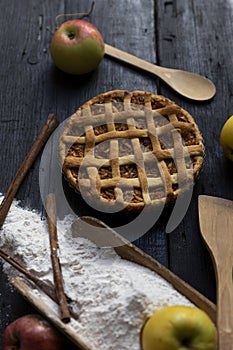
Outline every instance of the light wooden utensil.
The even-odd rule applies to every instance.
[[[189,72],[183,70],[161,67],[139,58],[122,50],[120,50],[110,45],[105,44],[105,54],[118,60],[122,61],[147,72],[151,73],[155,75],[161,79],[172,88],[177,92],[183,96],[190,99],[199,101],[203,101],[211,99],[216,93],[216,88],[212,81],[200,75]]]
[[[199,198],[199,216],[201,233],[212,257],[216,274],[217,290],[217,323],[219,342],[219,350],[233,350],[233,277],[232,273],[233,265],[233,201],[228,200],[216,197],[201,195]]]

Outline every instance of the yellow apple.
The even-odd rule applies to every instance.
[[[220,143],[227,157],[232,161],[233,161],[233,114],[225,123],[222,128],[220,136]]]
[[[177,306],[170,306],[162,308],[155,312],[146,322],[142,330],[141,337],[142,349],[145,350],[216,350],[217,344],[217,332],[215,326],[207,314],[197,307],[185,306],[175,305]]]

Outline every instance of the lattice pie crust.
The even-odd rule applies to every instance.
[[[135,210],[141,209],[146,205],[154,206],[173,201],[192,186],[197,178],[203,163],[204,149],[201,135],[198,127],[193,118],[189,113],[167,98],[144,91],[129,92],[124,90],[115,90],[98,95],[80,107],[68,120],[61,135],[60,150],[63,171],[69,183],[91,203],[98,204],[102,210],[112,207],[120,209]]]

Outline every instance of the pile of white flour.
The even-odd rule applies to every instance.
[[[104,350],[140,350],[140,331],[145,321],[155,310],[168,305],[191,305],[190,301],[180,294],[166,281],[148,269],[120,258],[115,252],[113,248],[98,248],[95,244],[84,238],[73,238],[71,230],[72,217],[67,217],[64,221],[58,222],[59,254],[64,281],[65,292],[74,302],[80,311],[79,321],[72,320],[72,325],[93,349]],[[42,220],[40,215],[36,212],[21,208],[18,203],[14,202],[1,231],[0,247],[16,258],[24,266],[37,275],[46,280],[53,281],[50,255],[49,238],[46,220]],[[7,274],[13,273],[5,263]]]

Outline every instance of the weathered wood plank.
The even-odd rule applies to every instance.
[[[97,70],[86,77],[72,77],[62,73],[54,67],[50,57],[49,50],[50,41],[55,28],[55,18],[58,14],[65,13],[84,12],[89,10],[91,2],[81,1],[77,2],[71,1],[29,1],[24,0],[19,3],[15,0],[9,3],[4,1],[4,12],[1,16],[0,46],[2,54],[0,72],[0,125],[1,163],[2,167],[0,177],[1,191],[5,192],[14,174],[36,137],[49,113],[55,113],[60,121],[65,120],[84,102],[94,96],[105,91],[115,89],[126,89],[130,90],[141,89],[156,92],[157,82],[149,76],[137,72],[133,69],[106,57]],[[154,21],[154,5],[152,0],[148,1],[146,5],[144,1],[126,1],[122,4],[111,0],[106,4],[105,0],[96,2],[94,12],[90,20],[101,32],[105,41],[152,62],[156,60]],[[1,334],[7,324],[15,318],[31,310],[22,298],[13,289],[9,294],[9,285],[1,278]],[[20,190],[17,197],[22,200],[22,205],[41,210],[42,206],[39,193],[38,180],[39,158],[29,173]],[[140,244],[162,262],[166,263],[166,241],[163,235],[149,235],[140,240]],[[14,18],[14,30],[9,31],[7,23],[10,18]]]
[[[84,77],[71,77],[57,70],[53,65],[49,51],[50,40],[55,29],[55,17],[62,13],[87,12],[91,5],[91,1],[77,1],[65,0],[59,1],[13,0],[7,2],[3,0],[4,11],[0,12],[0,47],[1,51],[0,74],[0,134],[1,156],[0,191],[5,192],[18,167],[41,129],[49,113],[55,113],[60,121],[66,120],[83,102],[104,91],[115,89],[142,89],[161,93],[175,101],[189,111],[197,121],[204,138],[206,150],[205,163],[199,179],[194,189],[192,201],[185,217],[175,231],[170,234],[164,234],[168,215],[164,213],[162,217],[148,233],[134,243],[211,299],[215,299],[215,282],[211,259],[200,237],[198,223],[197,200],[198,194],[209,194],[233,199],[233,186],[232,182],[233,168],[232,164],[226,161],[219,144],[219,133],[224,122],[232,113],[233,97],[232,74],[233,70],[232,47],[233,0],[218,0],[214,2],[175,0],[154,0],[96,1],[93,15],[88,20],[97,26],[107,43],[147,60],[164,66],[185,69],[204,75],[213,80],[217,88],[217,94],[212,101],[200,104],[184,99],[158,80],[144,73],[106,57],[96,71]],[[15,291],[9,290],[1,270],[0,335],[8,322],[28,310],[27,305]],[[18,195],[24,205],[41,210],[42,206],[38,184],[38,173],[40,161],[39,158],[25,180]],[[9,27],[8,22],[14,17],[14,27]]]
[[[208,77],[216,84],[217,94],[212,101],[200,104],[182,99],[162,84],[160,84],[160,91],[174,100],[190,112],[196,120],[203,134],[206,151],[204,167],[193,193],[193,198],[188,211],[182,223],[169,237],[170,257],[170,268],[176,273],[214,301],[215,299],[215,279],[211,259],[200,237],[198,224],[197,203],[197,195],[203,193],[222,196],[226,198],[233,198],[232,176],[233,172],[232,164],[226,161],[219,143],[220,130],[224,122],[232,112],[231,108],[232,102],[232,79],[230,78],[233,67],[232,60],[228,60],[232,46],[231,42],[233,7],[231,1],[202,2],[198,1],[166,1],[162,0],[157,3],[158,18],[157,22],[159,30],[158,51],[158,60],[159,64],[170,67],[184,69],[198,73]]]
[[[45,79],[47,66],[50,70],[50,61],[46,47],[46,38],[49,33],[46,28],[46,22],[50,17],[51,12],[55,13],[62,2],[58,2],[51,7],[44,2],[12,1],[11,3],[3,2],[4,11],[1,11],[0,32],[1,61],[0,66],[0,136],[1,154],[0,191],[4,193],[7,189],[16,171],[35,140],[47,117],[49,109],[43,109],[44,97],[47,91]],[[26,313],[35,311],[29,305],[9,284],[3,273],[1,264],[0,277],[1,292],[0,299],[0,335],[7,325],[16,318]],[[17,197],[23,200],[23,205],[27,205],[32,208],[41,209],[41,205],[38,186],[38,174],[39,158],[25,180],[19,192]],[[9,19],[14,19],[14,28],[8,25]]]

